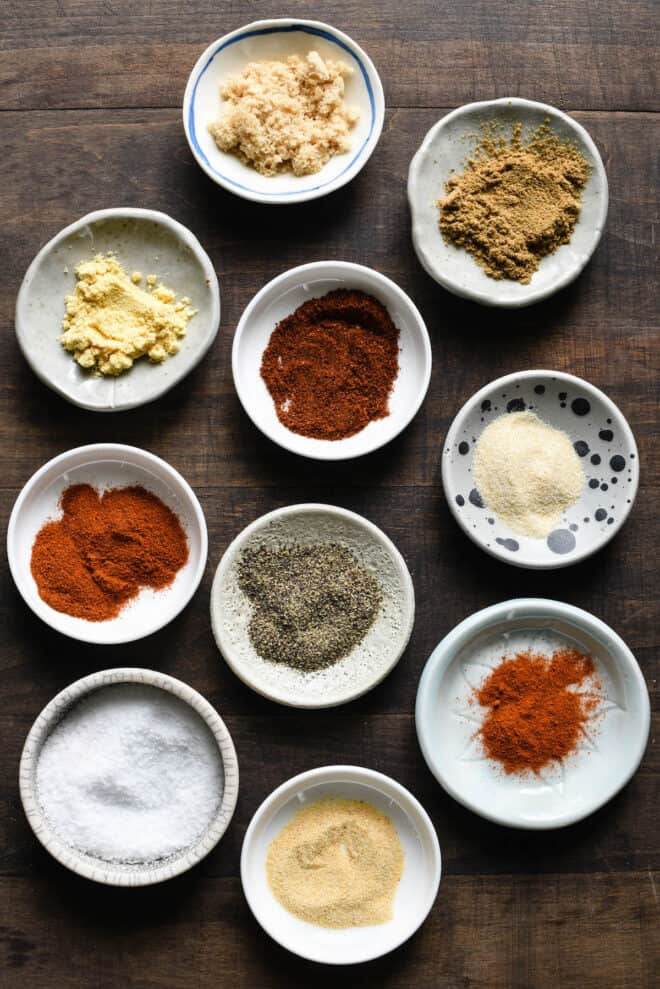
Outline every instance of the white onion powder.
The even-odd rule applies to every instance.
[[[202,836],[218,811],[224,787],[223,763],[212,731],[192,708],[163,689],[134,684],[121,684],[101,688],[71,708],[45,741],[39,756],[36,771],[37,796],[47,821],[63,842],[95,858],[111,862],[142,863],[165,859],[190,847]]]

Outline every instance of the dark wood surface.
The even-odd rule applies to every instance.
[[[0,153],[1,493],[3,525],[21,486],[44,461],[71,446],[108,439],[140,445],[164,457],[185,475],[200,497],[209,524],[210,554],[204,582],[186,612],[159,635],[121,648],[96,648],[68,641],[41,624],[24,605],[3,566],[0,782],[0,985],[9,989],[288,987],[335,984],[450,989],[649,989],[658,982],[659,957],[658,753],[654,735],[636,778],[608,806],[575,827],[548,834],[519,833],[486,823],[447,798],[428,772],[417,746],[412,712],[419,673],[434,644],[459,620],[489,603],[529,593],[564,599],[593,611],[624,636],[640,663],[658,708],[657,562],[658,435],[657,150],[659,36],[657,2],[581,0],[290,3],[288,11],[274,2],[133,2],[129,0],[4,0],[0,8]],[[238,808],[228,833],[207,860],[186,876],[158,888],[124,892],[87,883],[58,866],[35,841],[20,808],[16,773],[23,739],[43,704],[76,677],[114,665],[150,666],[181,677],[208,697],[225,719],[239,751],[241,786]],[[405,183],[409,160],[427,130],[446,110],[467,101],[506,95],[543,99],[570,112],[589,129],[603,155],[610,182],[610,213],[603,242],[579,281],[547,303],[520,312],[498,313],[464,303],[443,292],[419,267],[411,246]],[[415,582],[418,610],[412,641],[396,671],[367,697],[335,711],[300,713],[270,704],[244,687],[223,664],[210,633],[207,604],[213,570],[226,546],[244,525],[271,508],[306,500],[328,501],[364,513],[392,537],[406,557]],[[141,410],[107,416],[79,411],[40,385],[21,357],[13,336],[13,310],[20,279],[37,249],[66,224],[94,208],[133,204],[164,210],[194,230],[214,261],[222,286],[221,332],[209,358],[167,397]],[[395,954],[357,969],[326,970],[288,955],[263,933],[246,907],[237,873],[240,847],[247,823],[263,797],[294,772],[341,760],[386,771],[412,790],[431,814],[441,842],[445,869],[436,906],[421,931]],[[271,445],[246,420],[233,390],[229,359],[232,335],[243,307],[267,280],[292,265],[328,257],[366,263],[394,278],[418,304],[431,333],[435,366],[428,398],[412,426],[386,449],[354,463],[311,466]],[[632,516],[621,534],[594,559],[563,572],[536,575],[487,558],[459,532],[444,503],[439,477],[442,437],[461,402],[498,374],[529,367],[554,367],[582,375],[605,390],[626,414],[640,445],[642,486]],[[372,159],[350,186],[319,202],[280,209],[250,205],[220,190],[195,166],[184,139],[179,110],[186,78],[196,58],[212,39],[257,18],[285,13],[327,20],[363,43],[382,74],[388,107],[382,139]]]

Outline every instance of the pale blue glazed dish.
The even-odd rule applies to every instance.
[[[189,78],[184,97],[183,120],[185,134],[192,152],[199,165],[213,181],[237,195],[254,201],[282,205],[321,197],[341,187],[353,179],[369,159],[379,139],[384,120],[384,96],[380,78],[370,58],[352,39],[329,25],[314,21],[287,18],[256,21],[213,42],[199,58]],[[208,130],[208,124],[218,117],[221,104],[220,86],[227,77],[242,71],[249,62],[264,60],[282,60],[292,54],[304,55],[314,49],[323,57],[341,61],[353,68],[353,76],[346,82],[345,103],[359,110],[359,118],[352,132],[352,146],[349,153],[335,156],[316,174],[299,177],[287,172],[274,176],[264,176],[240,161],[238,157],[219,150]]]

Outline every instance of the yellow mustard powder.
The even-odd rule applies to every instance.
[[[130,276],[111,252],[81,263],[75,269],[77,281],[73,294],[65,296],[66,312],[62,326],[61,343],[66,350],[71,352],[80,366],[97,374],[117,376],[132,367],[135,360],[146,354],[152,362],[159,363],[178,352],[189,321],[196,313],[186,296],[177,301],[174,291],[158,283],[155,274],[147,277],[147,290],[141,288],[142,274],[137,270]]]
[[[303,57],[292,55],[284,61],[251,62],[241,73],[229,77],[221,87],[222,101],[219,118],[209,124],[209,130],[220,150],[234,153],[245,163],[264,175],[271,176],[288,169],[298,176],[316,173],[335,155],[349,152],[352,143],[350,133],[359,116],[358,111],[344,104],[345,80],[352,75],[352,69],[344,63],[323,58],[314,50]]]
[[[395,828],[388,816],[367,802],[354,800],[322,799],[299,810],[271,843],[267,855],[266,869],[268,881],[276,898],[291,913],[303,920],[327,928],[361,927],[384,923],[392,919],[394,897],[403,872],[404,852]]]

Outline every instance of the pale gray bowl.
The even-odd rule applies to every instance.
[[[27,270],[18,295],[16,309],[16,331],[18,342],[28,363],[43,382],[67,400],[85,409],[108,412],[130,409],[157,399],[181,380],[201,361],[214,341],[220,321],[220,290],[212,263],[198,241],[188,229],[162,212],[135,208],[121,207],[92,212],[61,231],[41,249]],[[138,269],[144,276],[153,273],[179,297],[188,296],[197,313],[190,321],[179,353],[156,365],[143,356],[133,367],[118,377],[99,377],[84,371],[61,345],[62,323],[65,312],[65,295],[72,293],[76,285],[75,268],[81,262],[107,252],[115,252],[129,274]]]
[[[571,117],[552,106],[520,98],[511,97],[465,105],[446,115],[430,129],[410,164],[408,183],[408,195],[412,218],[412,239],[419,260],[430,276],[450,292],[485,305],[514,308],[526,306],[548,297],[574,280],[587,264],[599,241],[606,221],[608,202],[608,183],[601,157],[593,141],[585,129]],[[529,284],[524,285],[512,280],[490,278],[467,251],[445,242],[440,231],[438,201],[444,194],[446,181],[452,173],[460,173],[466,160],[472,154],[482,124],[493,122],[507,126],[521,122],[523,140],[547,120],[559,138],[574,142],[591,165],[591,174],[583,192],[580,216],[570,241],[542,259]]]

